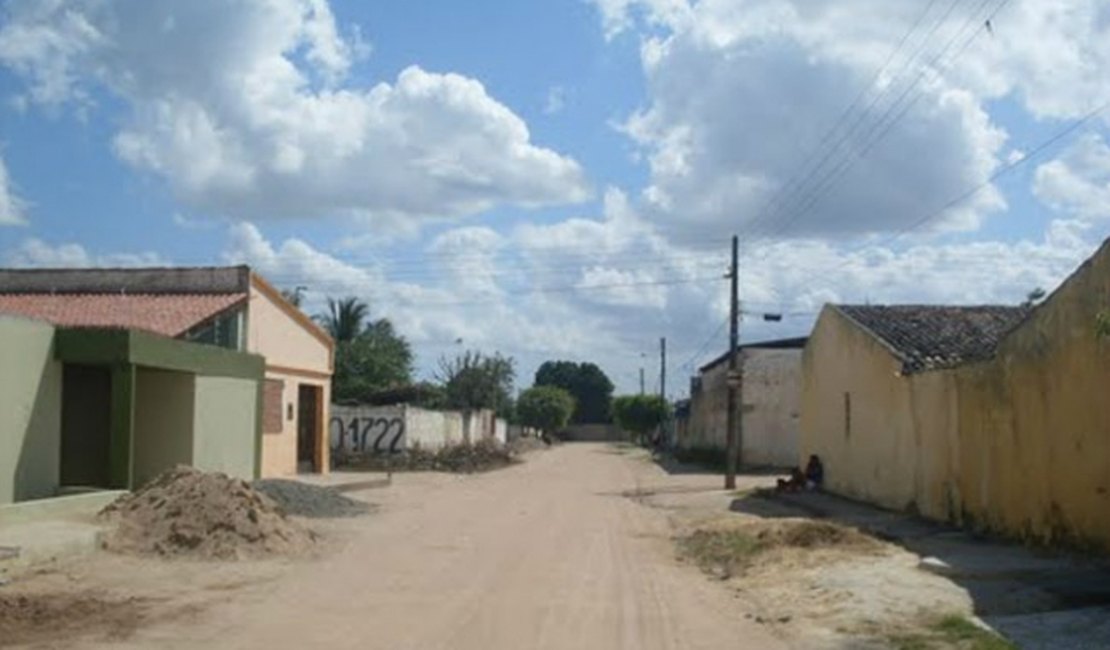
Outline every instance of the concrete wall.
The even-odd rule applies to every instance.
[[[134,407],[133,454],[133,473],[135,487],[141,486],[162,472],[178,464],[192,465],[194,444],[193,427],[195,410],[195,376],[191,374],[139,367],[136,374]]]
[[[54,360],[54,328],[44,323],[0,316],[0,391],[5,403],[0,410],[0,504],[23,500],[53,496],[58,486],[58,473],[60,452],[61,364]]]
[[[995,361],[963,369],[956,375],[959,385],[959,443],[953,454],[959,461],[959,489],[953,504],[953,517],[965,523],[1008,532],[1043,543],[1061,542],[1110,550],[1110,400],[1106,398],[1110,373],[1110,340],[1096,336],[1096,316],[1110,305],[1110,255],[1105,245],[1027,319],[1000,344]]]
[[[384,406],[346,406],[332,405],[329,427],[329,438],[331,450],[365,453],[384,453],[417,447],[431,449],[484,439],[495,439],[501,442],[507,442],[508,426],[505,421],[494,418],[493,411],[460,412],[428,410],[406,405]]]
[[[248,318],[247,351],[266,357],[266,378],[284,381],[282,404],[282,431],[264,433],[262,452],[262,475],[268,477],[289,476],[297,473],[298,385],[303,384],[322,388],[322,402],[321,434],[317,447],[320,471],[326,471],[329,466],[328,424],[331,397],[332,353],[331,347],[289,311],[290,307],[256,283],[251,286]]]
[[[743,361],[743,436],[742,459],[745,464],[785,467],[797,464],[799,453],[799,431],[801,404],[802,351],[798,349],[770,349],[752,348],[740,351]],[[677,445],[683,449],[703,449],[724,450],[727,445],[727,364],[721,362],[700,375],[701,387],[691,393],[690,416],[682,423]]]
[[[397,407],[403,410],[405,421],[405,442],[397,448],[410,448],[418,445],[424,448],[438,448],[463,442],[465,438],[465,418],[463,413],[451,411],[432,411],[409,406]]]
[[[193,465],[207,471],[217,471],[248,480],[255,478],[257,431],[256,427],[258,392],[257,382],[247,379],[197,376],[195,380],[195,404],[193,450]]]

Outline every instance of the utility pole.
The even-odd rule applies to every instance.
[[[742,380],[742,371],[738,369],[739,311],[738,288],[738,237],[734,235],[732,239],[732,261],[730,271],[730,313],[729,368],[727,378],[727,439],[725,489],[734,490],[736,486],[736,476],[742,442],[742,415],[736,412],[739,399]]]
[[[660,396],[665,404],[667,399],[666,394],[666,337],[660,338]],[[661,445],[665,445],[665,439],[668,423],[664,422],[660,425],[659,440]]]
[[[660,396],[666,401],[666,337],[662,337],[660,340],[660,353],[661,357],[660,374]]]
[[[640,394],[642,397],[645,393],[645,379],[644,368],[641,366],[639,369],[640,390]]]

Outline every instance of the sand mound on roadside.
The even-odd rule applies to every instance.
[[[316,540],[313,533],[288,517],[272,500],[251,487],[247,482],[218,473],[206,473],[189,467],[179,466],[160,475],[134,493],[122,496],[103,510],[98,517],[112,525],[103,542],[106,549],[117,552],[201,559],[241,559],[300,554],[311,548]]]

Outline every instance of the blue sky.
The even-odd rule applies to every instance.
[[[1104,114],[1091,119],[1038,157],[920,227],[913,224],[1110,99],[1110,39],[1097,0],[987,2],[982,16],[960,5],[944,19],[938,7],[917,31],[907,31],[927,3],[850,0],[835,6],[807,0],[572,0],[558,2],[228,1],[62,0],[56,4],[0,0],[0,260],[13,265],[251,264],[279,284],[308,286],[311,311],[329,295],[359,295],[415,342],[422,376],[462,337],[467,346],[517,356],[524,385],[536,364],[550,357],[590,359],[608,368],[622,389],[634,390],[643,354],[653,359],[661,335],[670,339],[674,392],[681,392],[685,375],[724,346],[724,256],[730,234],[743,236],[742,287],[748,310],[795,313],[776,325],[751,317],[743,328],[746,340],[803,334],[824,302],[1014,302],[1035,285],[1052,288],[1105,237],[1110,208],[1110,159]],[[836,118],[861,90],[879,109],[859,115],[861,132],[836,131]],[[848,166],[824,192],[804,171],[824,153]],[[897,114],[902,89],[914,100],[876,142],[883,108]],[[941,49],[949,34],[965,46],[956,57]],[[990,15],[995,33],[972,29]]]

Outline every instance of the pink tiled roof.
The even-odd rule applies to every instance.
[[[139,329],[171,337],[179,336],[198,324],[222,312],[248,297],[246,293],[192,294],[24,294],[0,294],[0,314],[7,313],[43,320],[59,326]]]

